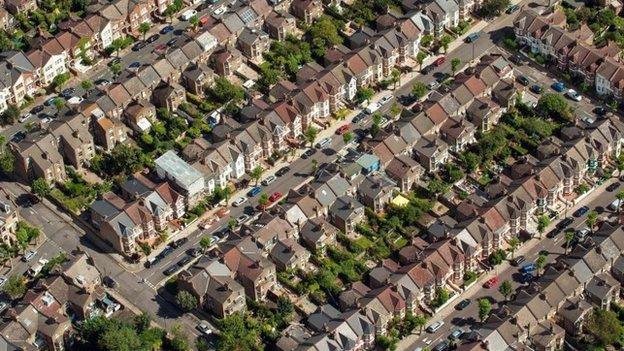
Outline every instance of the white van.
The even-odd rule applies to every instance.
[[[377,102],[371,102],[367,107],[365,111],[367,112],[365,113],[371,114],[377,111],[382,106]]]
[[[197,14],[197,11],[192,9],[190,9],[186,11],[181,15],[181,19],[185,21],[187,21],[191,18]]]
[[[619,199],[615,199],[614,201],[610,203],[607,207],[608,209],[615,212],[616,211],[621,207],[621,204]]]
[[[42,258],[35,264],[28,269],[27,274],[31,277],[33,278],[39,274],[43,268],[48,262],[48,260]]]

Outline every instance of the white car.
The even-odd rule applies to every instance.
[[[378,103],[383,106],[383,105],[387,103],[392,99],[392,95],[388,95],[383,97],[379,100],[379,102]]]
[[[201,321],[197,326],[196,328],[205,335],[208,335],[212,334],[212,330],[207,322],[203,321]]]
[[[32,250],[28,250],[22,257],[22,261],[27,262],[33,259],[37,252]]]
[[[181,15],[181,19],[185,21],[187,21],[194,16],[197,15],[197,11],[193,9],[190,9],[186,11]]]
[[[215,16],[219,16],[223,14],[224,12],[225,14],[226,9],[224,7],[220,7],[216,9],[215,9],[213,13]]]
[[[84,100],[83,98],[78,96],[73,96],[75,97],[72,97],[68,100],[67,101],[68,104],[72,104],[75,105],[79,104]]]
[[[331,139],[329,138],[324,138],[316,144],[316,148],[321,149],[325,148],[326,147],[331,143]]]
[[[380,108],[381,108],[381,104],[378,102],[371,102],[366,108],[365,112],[369,114],[371,114],[375,112]]]
[[[442,321],[438,321],[433,323],[426,328],[426,331],[430,333],[434,333],[441,328],[444,324],[444,322]]]
[[[0,286],[4,285],[6,283],[7,279],[6,277],[2,276],[0,276]]]
[[[267,186],[272,183],[277,179],[274,175],[271,175],[269,176],[263,180],[262,180],[261,184],[265,186]]]
[[[249,215],[243,214],[237,218],[236,221],[238,225],[241,225],[250,219]]]
[[[32,117],[34,116],[30,113],[26,113],[26,114],[21,116],[20,118],[19,116],[19,122],[22,123],[23,123]]]
[[[236,207],[237,207],[247,202],[247,198],[245,197],[239,197],[233,201],[233,206]]]
[[[429,90],[433,90],[437,88],[439,85],[439,83],[438,82],[434,80],[429,83],[428,83],[427,87]]]
[[[573,89],[569,89],[566,93],[566,96],[571,99],[575,101],[580,102],[582,99],[581,95]]]

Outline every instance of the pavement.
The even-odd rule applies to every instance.
[[[440,320],[444,321],[444,325],[434,333],[412,334],[402,339],[398,345],[398,350],[414,350],[418,347],[433,347],[446,338],[454,328],[461,328],[465,331],[472,329],[477,329],[481,325],[478,321],[478,300],[485,298],[489,299],[492,303],[493,310],[505,303],[504,297],[498,290],[498,285],[490,289],[483,287],[483,283],[490,278],[495,276],[499,277],[499,284],[507,279],[511,282],[515,291],[525,285],[517,281],[520,277],[517,267],[511,266],[509,262],[505,262],[479,277],[476,283],[462,293],[455,301],[439,311],[430,321],[427,325]],[[563,231],[553,238],[547,238],[545,234],[542,239],[536,237],[526,242],[516,250],[514,257],[525,256],[526,260],[523,264],[534,262],[541,251],[548,251],[547,263],[553,262],[559,257],[565,254],[565,243]],[[624,189],[624,185],[615,179],[610,179],[595,189],[576,205],[568,208],[566,212],[570,216],[578,208],[584,205],[596,210],[600,216],[615,215],[607,207],[614,199],[617,192]],[[579,218],[572,217],[575,221],[568,227],[577,229],[585,225],[586,215]],[[463,299],[470,299],[471,303],[468,307],[460,311],[455,308],[456,304]],[[560,220],[565,217],[563,212],[560,219],[552,221],[544,233],[546,233],[553,229]],[[615,182],[619,184],[618,188],[610,193],[605,190],[607,186]]]

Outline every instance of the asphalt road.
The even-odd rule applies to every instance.
[[[494,311],[504,303],[504,296],[498,291],[498,287],[504,280],[510,280],[515,291],[524,285],[518,281],[519,277],[518,267],[509,266],[505,269],[496,268],[491,275],[499,277],[499,284],[489,289],[482,286],[485,278],[469,289],[448,306],[431,319],[428,325],[439,320],[444,320],[444,326],[434,333],[425,332],[415,340],[411,341],[406,345],[400,345],[402,350],[414,350],[418,347],[428,346],[433,347],[443,340],[447,338],[453,329],[460,328],[465,331],[479,328],[478,315],[478,306],[477,301],[483,298],[490,299]],[[573,210],[585,204],[599,213],[599,217],[613,215],[611,211],[605,208],[615,199],[615,194],[624,188],[621,183],[616,190],[608,193],[605,189],[613,180],[604,184],[593,193],[588,195],[588,200],[568,210],[567,215],[575,220],[569,227],[577,229],[585,226],[586,215],[579,218],[572,217]],[[563,231],[552,239],[545,236],[523,255],[527,259],[523,264],[534,262],[541,251],[548,251],[547,263],[555,261],[560,256],[565,255],[565,240]],[[455,305],[464,298],[469,298],[472,303],[462,311],[455,309]],[[554,227],[560,220],[555,220],[549,227],[547,231]],[[562,212],[561,219],[565,216]]]

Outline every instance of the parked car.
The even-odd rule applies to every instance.
[[[159,39],[160,38],[160,34],[154,34],[152,35],[146,39],[147,44],[148,43],[152,43]]]
[[[107,275],[102,278],[102,283],[106,286],[113,289],[116,288],[117,288],[118,284],[113,278]]]
[[[325,148],[326,147],[331,143],[331,139],[329,138],[324,138],[316,144],[316,148],[321,149]]]
[[[0,301],[0,313],[7,309],[9,307],[9,303],[5,301]]]
[[[53,96],[51,97],[46,100],[45,99],[44,105],[50,107],[48,106],[52,106],[58,97],[57,96]]]
[[[271,202],[275,202],[276,201],[283,196],[281,192],[275,192],[269,197],[269,201]]]
[[[340,127],[336,130],[336,134],[340,135],[344,134],[349,131],[349,127],[351,127],[347,124]]]
[[[569,217],[566,217],[557,224],[556,227],[560,229],[564,229],[573,223],[573,219]]]
[[[542,94],[540,93],[544,90],[543,89],[540,85],[536,84],[535,84],[530,87],[531,92],[535,93],[536,94]]]
[[[253,197],[257,195],[261,192],[261,188],[256,186],[257,187],[253,187],[247,194],[248,197]]]
[[[171,25],[167,25],[160,30],[160,34],[164,35],[174,30],[174,27]]]
[[[48,264],[49,260],[42,258],[28,269],[26,273],[29,277],[34,278],[42,271],[44,267]]]
[[[27,262],[31,261],[37,253],[36,251],[32,250],[27,250],[22,257],[22,261]]]
[[[232,204],[235,207],[237,207],[243,204],[248,201],[247,197],[244,197],[242,196],[235,199]]]
[[[424,67],[423,67],[420,72],[424,75],[427,75],[432,72],[434,68],[433,65],[428,65]]]
[[[616,190],[620,185],[620,183],[619,182],[615,182],[611,184],[605,189],[609,192],[612,192]]]
[[[75,88],[73,87],[69,87],[71,88],[67,88],[61,91],[60,95],[64,98],[67,99],[71,97],[75,92]]]
[[[40,113],[44,110],[44,106],[42,105],[38,105],[34,107],[33,108],[31,111],[32,114],[36,114]]]
[[[167,47],[168,46],[171,47],[175,45],[177,41],[177,38],[173,38],[166,42]]]
[[[560,82],[556,82],[551,85],[551,88],[557,92],[563,92],[565,90],[565,86],[564,83]]]
[[[594,113],[599,116],[603,116],[607,114],[608,110],[606,107],[602,106],[599,106],[593,109],[593,113]]]
[[[448,339],[451,340],[458,340],[464,332],[463,330],[459,328],[454,328],[448,336]]]
[[[133,45],[132,50],[133,51],[139,51],[144,48],[147,44],[145,42],[141,41],[140,41]]]
[[[244,223],[250,219],[249,215],[243,214],[236,218],[236,221],[239,226],[240,225]]]
[[[493,277],[491,278],[485,282],[484,287],[489,288],[495,287],[498,283],[498,277]]]
[[[520,272],[523,273],[530,273],[534,271],[535,271],[536,267],[534,263],[529,263],[524,265],[520,268]]]
[[[445,351],[449,350],[450,346],[450,344],[448,340],[443,340],[435,346],[432,350],[433,351]]]
[[[520,283],[526,284],[532,281],[534,277],[532,273],[525,273],[521,275],[519,279]]]
[[[518,65],[523,63],[524,61],[523,57],[519,55],[513,55],[508,59],[513,63],[518,64]]]
[[[546,234],[546,237],[551,239],[557,236],[562,230],[563,229],[555,228],[554,228]]]
[[[621,206],[621,200],[617,199],[614,199],[607,207],[608,209],[614,212],[616,212]]]
[[[186,252],[189,256],[194,257],[199,257],[201,254],[201,250],[197,248],[189,248]]]
[[[276,176],[280,177],[288,173],[291,169],[290,167],[286,166],[285,166],[281,168],[276,172]]]
[[[186,256],[177,262],[177,265],[180,267],[182,267],[189,263],[193,260],[193,257],[188,255]]]
[[[261,183],[263,186],[267,186],[272,183],[278,178],[273,175],[270,175],[264,179]]]
[[[110,67],[114,65],[119,64],[121,62],[121,58],[119,57],[115,57],[109,61],[107,65]]]
[[[109,85],[113,83],[112,82],[106,79],[102,78],[103,79],[99,79],[95,81],[94,80],[94,84],[99,87],[104,87]]]
[[[456,309],[461,311],[470,305],[471,301],[470,299],[465,299],[461,301],[455,306]]]
[[[573,213],[574,218],[575,217],[580,217],[584,215],[588,212],[589,212],[589,207],[587,206],[583,206],[579,208]]]
[[[440,84],[437,80],[433,80],[427,84],[427,88],[430,90],[435,90]]]
[[[569,98],[573,100],[578,102],[582,100],[582,98],[580,94],[575,90],[573,89],[569,89],[566,93],[565,95]]]
[[[24,123],[25,122],[29,119],[33,117],[33,114],[29,113],[27,113],[19,117],[19,119],[18,119],[20,123]]]
[[[426,331],[430,333],[434,333],[438,330],[444,325],[444,321],[440,320],[429,325],[426,329]]]
[[[302,158],[305,159],[312,156],[313,155],[317,152],[317,150],[313,148],[309,148],[311,149],[307,149],[302,155]]]
[[[78,96],[74,96],[67,100],[67,103],[70,105],[77,105],[84,101],[84,99],[82,97]]]
[[[480,33],[471,33],[465,38],[465,42],[467,43],[471,43],[475,41],[480,37]]]
[[[18,131],[12,135],[10,140],[13,142],[18,143],[24,139],[25,139],[26,135],[26,133],[22,131]]]
[[[174,274],[179,268],[177,265],[172,265],[163,271],[163,274],[167,276]]]
[[[530,80],[525,76],[524,75],[520,75],[517,77],[517,81],[521,84],[525,86],[528,86],[530,84]]]
[[[188,242],[188,238],[186,237],[184,237],[177,240],[171,241],[169,245],[171,247],[175,249],[178,248]]]
[[[203,321],[201,321],[197,326],[196,328],[205,335],[208,335],[212,334],[212,330],[207,322]]]
[[[6,277],[2,276],[0,276],[0,286],[4,285],[6,283],[7,279]]]
[[[445,63],[446,59],[444,56],[440,56],[442,57],[437,58],[434,62],[433,64],[437,67],[438,67]]]
[[[525,261],[525,257],[521,255],[517,256],[511,260],[511,265],[515,266],[519,266],[521,263]]]
[[[519,6],[515,4],[510,6],[506,9],[505,13],[506,12],[507,14],[511,14],[515,12],[519,9]]]
[[[131,63],[127,66],[131,69],[138,68],[141,66],[141,63],[137,61],[135,61]]]
[[[362,113],[357,114],[352,120],[352,123],[356,124],[361,122],[362,121],[366,118],[366,114]]]
[[[189,21],[193,16],[197,15],[197,11],[193,9],[188,9],[190,10],[186,10],[181,16],[181,19],[185,21]]]
[[[161,45],[157,45],[154,49],[153,52],[160,55],[165,53],[167,50],[167,45],[163,44],[159,44]]]

